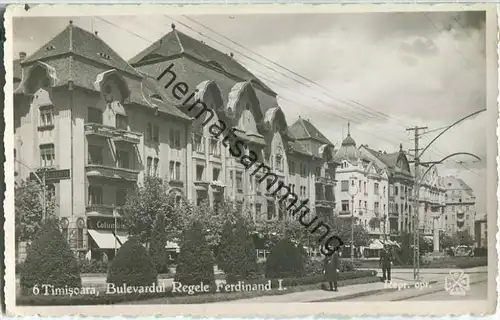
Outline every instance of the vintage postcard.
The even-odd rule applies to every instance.
[[[5,85],[6,209],[6,306],[9,315],[177,316],[257,316],[366,315],[484,315],[494,313],[496,305],[497,249],[497,144],[498,95],[497,16],[494,5],[458,6],[305,6],[39,6],[8,6],[6,16]]]

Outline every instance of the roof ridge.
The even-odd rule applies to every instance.
[[[183,45],[178,34],[178,31],[175,29],[172,31],[176,37],[178,43],[180,47],[181,51],[180,53],[182,54],[185,53],[185,50]]]

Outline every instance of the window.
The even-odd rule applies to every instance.
[[[242,173],[240,172],[236,172],[236,188],[238,193],[243,193],[243,186]]]
[[[259,216],[261,214],[261,210],[263,209],[261,209],[262,205],[259,203],[258,202],[255,206],[256,215]]]
[[[220,170],[219,168],[213,168],[213,180],[219,180]]]
[[[274,216],[275,209],[275,205],[273,201],[267,201],[267,220],[272,220]]]
[[[102,111],[99,109],[93,107],[89,107],[87,110],[87,122],[89,123],[102,124],[103,122]]]
[[[83,236],[83,229],[85,225],[83,219],[79,218],[77,221],[77,248],[83,248],[84,241]]]
[[[88,162],[89,164],[98,165],[102,165],[103,163],[102,151],[102,147],[93,145],[88,145]]]
[[[56,194],[55,186],[52,184],[48,184],[47,187],[47,196],[48,200],[55,200]]]
[[[363,182],[363,188],[365,195],[367,191],[367,183],[365,182]]]
[[[383,191],[383,195],[385,198],[386,195],[386,190],[387,192],[386,187],[387,186],[384,186]]]
[[[159,158],[154,158],[153,161],[153,175],[157,176],[158,174],[159,176]]]
[[[379,195],[379,185],[378,183],[374,183],[374,193],[375,195]]]
[[[40,126],[42,127],[49,126],[53,126],[54,108],[53,106],[46,106],[40,108]]]
[[[375,202],[374,205],[374,209],[375,213],[377,213],[378,215],[379,211],[379,202]]]
[[[349,189],[349,181],[347,180],[342,180],[341,183],[341,191],[343,192],[347,192]]]
[[[261,186],[260,182],[259,182],[261,178],[260,176],[256,176],[255,178],[256,186],[256,193],[257,195],[261,195],[262,194],[261,190]]]
[[[301,176],[305,177],[306,175],[307,177],[307,165],[305,163],[301,163],[300,165],[301,171]]]
[[[127,151],[119,150],[116,153],[116,157],[117,167],[120,168],[130,169],[130,161],[129,154]]]
[[[321,167],[316,167],[316,169],[315,173],[316,177],[321,177]]]
[[[289,166],[289,174],[291,175],[295,174],[295,163],[294,161],[290,161]]]
[[[218,140],[213,138],[210,141],[210,154],[219,157],[221,154],[220,145]]]
[[[180,166],[181,166],[180,162],[170,161],[169,165],[170,179],[170,180],[175,181],[179,181],[181,180],[180,177],[181,176],[180,171]]]
[[[398,188],[396,185],[394,188],[394,195],[397,196],[398,194]]]
[[[124,206],[126,202],[127,195],[127,191],[124,189],[117,189],[116,194],[116,205],[119,206]]]
[[[200,135],[196,134],[194,135],[193,136],[193,142],[194,150],[199,153],[203,153],[205,152],[204,143],[204,137]]]
[[[146,173],[147,175],[151,175],[152,159],[152,157],[147,157],[147,169]]]
[[[115,117],[116,123],[116,128],[122,130],[128,130],[128,117],[124,115],[118,114],[117,113]]]
[[[196,165],[196,181],[203,181],[204,179],[204,169],[205,169],[203,165]]]
[[[101,187],[99,186],[94,186],[90,185],[88,189],[88,204],[91,205],[97,205],[102,204],[103,192]]]
[[[159,127],[156,125],[152,123],[148,123],[147,132],[147,136],[146,134],[147,141],[155,143],[158,143],[159,141]]]
[[[41,167],[53,167],[55,164],[55,149],[53,144],[46,144],[40,146],[40,154],[41,164],[40,162]]]
[[[341,210],[344,212],[349,212],[349,200],[342,200],[341,203]]]
[[[283,171],[282,164],[282,156],[279,154],[275,156],[275,169],[278,171]]]

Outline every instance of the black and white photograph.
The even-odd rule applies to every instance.
[[[31,11],[8,7],[6,21],[6,133],[6,216],[7,312],[14,314],[73,314],[72,306],[87,307],[93,315],[175,315],[233,310],[240,315],[317,314],[327,312],[350,314],[488,314],[494,311],[497,254],[495,246],[497,199],[497,94],[496,11],[487,6],[465,8],[457,6],[439,10],[421,6],[416,10],[335,10],[275,11],[230,10],[146,9],[126,10],[71,6],[35,7]],[[375,310],[362,302],[381,302]],[[396,301],[408,306],[397,310]]]

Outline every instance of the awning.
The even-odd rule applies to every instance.
[[[377,250],[383,249],[384,246],[383,245],[380,240],[376,239],[375,239],[371,241],[368,247],[368,249]]]
[[[164,247],[168,250],[178,252],[176,253],[180,252],[180,248],[177,243],[167,241],[167,245]]]
[[[112,231],[104,230],[100,230],[88,229],[89,234],[95,242],[100,249],[119,249],[121,246],[117,238],[113,235]]]
[[[127,241],[129,237],[128,233],[124,232],[121,232],[119,231],[115,233],[116,238],[117,238],[122,245]]]

